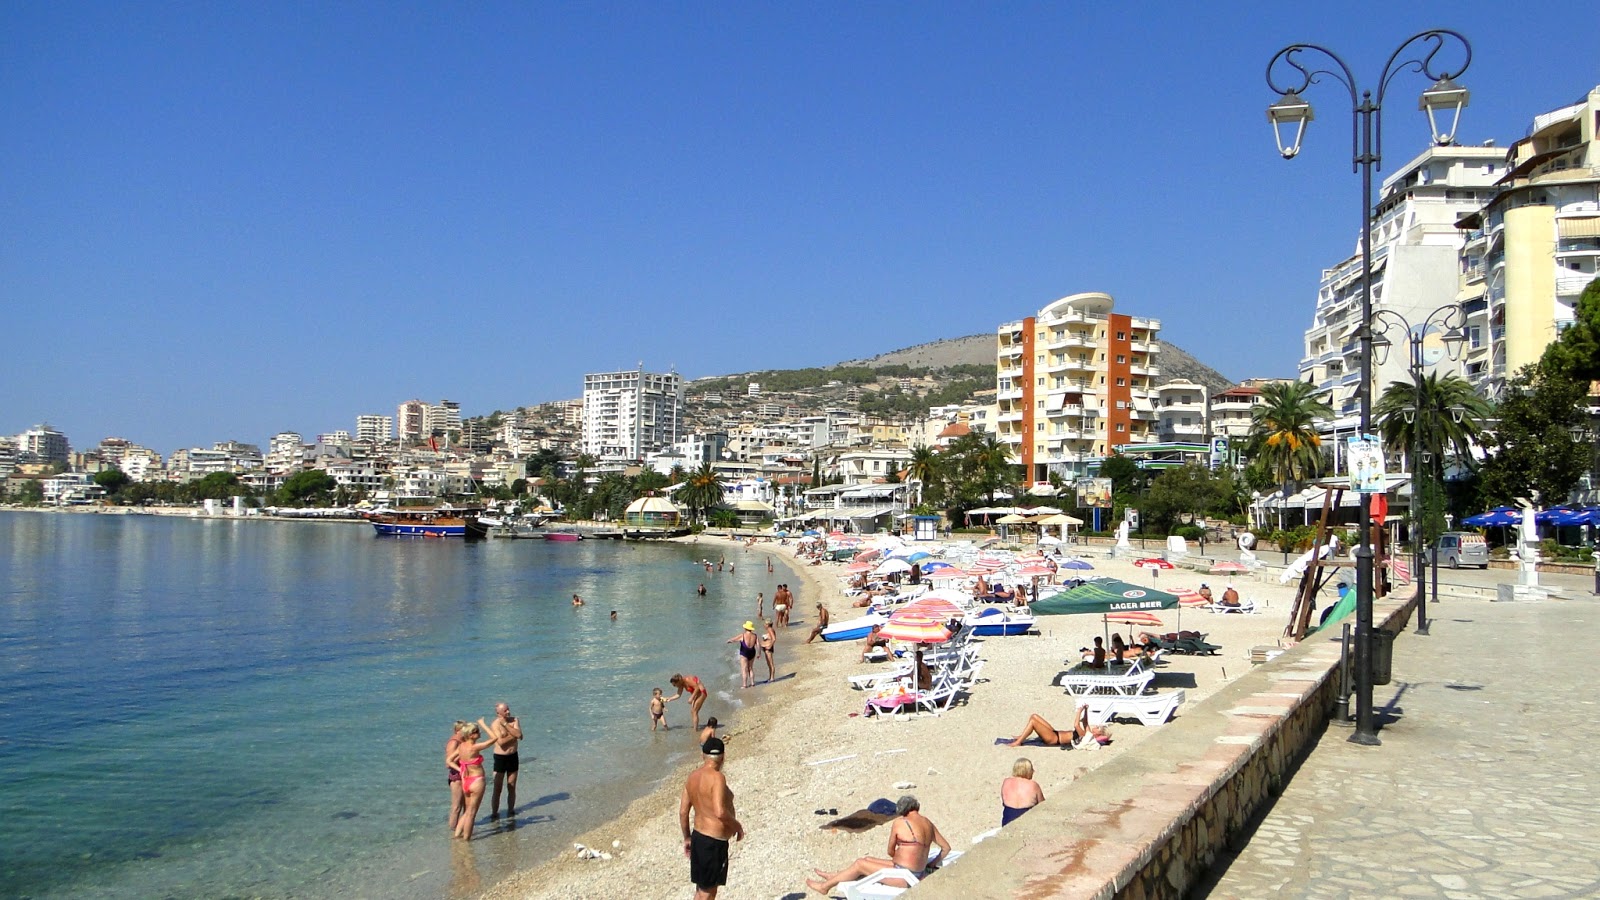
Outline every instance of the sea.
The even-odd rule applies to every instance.
[[[691,728],[651,733],[647,708],[650,692],[676,672],[700,675],[713,693],[703,712],[732,725],[759,688],[741,693],[731,638],[788,571],[768,575],[763,555],[696,543],[379,538],[367,524],[0,511],[0,897],[472,897],[510,873],[571,849],[572,837],[619,815],[695,751]],[[487,794],[472,843],[450,840],[443,746],[455,719],[491,718],[496,701],[507,701],[525,731],[516,817],[490,823]],[[687,699],[669,706],[669,721],[687,727]],[[726,556],[731,569],[708,574],[699,561]]]

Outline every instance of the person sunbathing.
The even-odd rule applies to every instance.
[[[1237,608],[1241,606],[1240,596],[1231,584],[1226,587],[1219,605],[1226,607]]]
[[[826,897],[843,882],[857,880],[883,869],[897,867],[906,869],[921,878],[937,867],[937,860],[947,857],[951,850],[950,845],[931,820],[920,813],[920,804],[913,795],[903,795],[896,804],[896,818],[889,823],[888,858],[862,857],[844,868],[832,873],[819,869],[813,869],[818,878],[805,880],[807,887]],[[903,879],[885,878],[883,883],[888,886],[903,886]],[[932,852],[935,846],[940,852],[936,855]]]
[[[1036,737],[1046,746],[1072,746],[1090,734],[1097,740],[1108,739],[1109,735],[1104,726],[1090,726],[1087,705],[1079,705],[1076,709],[1072,730],[1059,730],[1038,714],[1030,714],[1026,729],[1007,746],[1016,747],[1020,746],[1031,737]]]
[[[866,657],[879,647],[887,648],[889,644],[889,639],[881,635],[881,626],[874,624],[865,639],[860,658],[860,662],[866,662]]]
[[[1080,652],[1084,653],[1084,665],[1090,668],[1101,669],[1106,668],[1106,651],[1101,637],[1096,637],[1092,640],[1094,645],[1092,652],[1089,647],[1080,648]]]

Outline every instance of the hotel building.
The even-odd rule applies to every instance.
[[[1600,85],[1574,103],[1535,117],[1527,136],[1513,144],[1506,154],[1498,192],[1482,209],[1460,217],[1466,240],[1459,257],[1459,301],[1467,317],[1468,342],[1463,361],[1467,378],[1480,393],[1493,399],[1520,368],[1538,361],[1546,346],[1574,321],[1576,300],[1600,271]]]
[[[996,437],[1011,447],[1029,482],[1044,482],[1051,471],[1068,480],[1085,475],[1117,446],[1155,443],[1157,414],[1152,379],[1160,375],[1157,365],[1159,320],[1114,313],[1111,295],[1091,292],[1064,297],[1039,310],[1036,315],[1001,325],[998,330]]]
[[[685,382],[678,373],[656,374],[639,370],[591,374],[585,376],[582,412],[582,451],[603,462],[642,461],[648,456],[666,449],[681,439],[685,409]]]
[[[1459,250],[1464,242],[1455,222],[1495,195],[1495,182],[1506,172],[1505,149],[1490,145],[1431,147],[1384,179],[1372,225],[1372,311],[1390,309],[1417,327],[1434,310],[1455,301]],[[1304,355],[1299,365],[1300,379],[1318,387],[1336,413],[1334,422],[1323,423],[1326,430],[1352,430],[1359,422],[1360,341],[1358,331],[1362,321],[1362,260],[1359,240],[1353,253],[1321,274],[1313,322],[1304,334]],[[1393,327],[1386,335],[1392,346],[1386,356],[1375,355],[1372,368],[1374,400],[1391,381],[1409,379],[1407,337]],[[1461,366],[1442,354],[1436,371],[1441,375]]]

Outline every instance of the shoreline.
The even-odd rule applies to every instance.
[[[814,623],[814,615],[795,620],[790,639],[779,641],[779,674],[796,673],[743,712],[732,730],[725,770],[747,838],[733,845],[726,897],[799,897],[813,866],[834,869],[861,855],[882,855],[886,831],[879,827],[855,834],[821,830],[834,815],[816,816],[818,807],[847,815],[877,799],[913,793],[956,851],[966,849],[1000,823],[998,787],[1019,755],[1032,759],[1046,798],[1066,792],[1080,774],[1136,749],[1153,730],[1137,724],[1112,724],[1113,743],[1097,751],[995,746],[996,738],[1015,736],[1033,712],[1059,726],[1071,720],[1073,704],[1052,681],[1078,649],[1103,630],[1100,616],[1041,617],[1038,635],[980,639],[985,667],[971,693],[942,715],[869,720],[859,716],[866,696],[847,687],[842,676],[873,669],[860,663],[856,644],[799,645]],[[489,900],[554,897],[682,898],[691,888],[678,834],[677,801],[685,776],[699,761],[691,757],[605,825],[571,836],[567,853],[516,872],[482,893]],[[1240,578],[1238,587],[1264,608],[1262,615],[1216,615],[1203,611],[1183,611],[1182,627],[1207,633],[1225,648],[1220,656],[1172,658],[1157,669],[1158,690],[1184,689],[1187,707],[1250,669],[1250,647],[1276,644],[1292,603],[1293,587]],[[793,581],[801,611],[823,601],[838,621],[850,617],[835,565],[801,566],[792,555],[793,545],[758,544],[798,575]],[[1095,558],[1096,573],[1168,590],[1223,583],[1224,578],[1177,570],[1156,578],[1124,561]],[[570,841],[611,852],[612,860],[575,858]],[[701,541],[731,548],[739,543],[701,535]]]

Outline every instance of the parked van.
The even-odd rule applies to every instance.
[[[1439,537],[1429,561],[1436,565],[1447,566],[1453,570],[1463,565],[1474,565],[1487,570],[1489,561],[1489,551],[1486,541],[1481,535],[1473,533],[1447,532]]]

